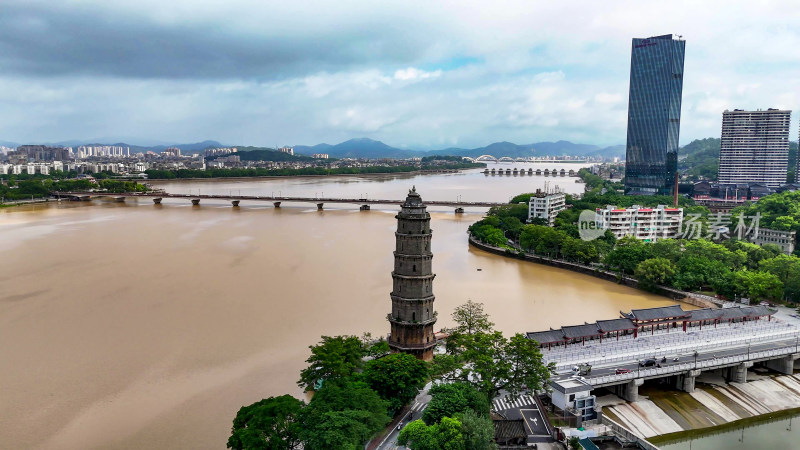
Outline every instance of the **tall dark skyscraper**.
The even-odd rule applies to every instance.
[[[627,135],[625,190],[627,194],[654,195],[672,195],[677,165],[685,48],[685,41],[675,38],[670,34],[642,39],[634,38],[632,44]]]

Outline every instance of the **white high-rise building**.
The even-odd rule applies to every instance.
[[[720,184],[733,183],[760,183],[773,188],[785,183],[788,166],[789,134],[791,110],[771,109],[766,110],[748,111],[740,110],[724,111],[723,115],[719,169],[719,180]]]

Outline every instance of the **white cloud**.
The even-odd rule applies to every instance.
[[[394,74],[394,79],[404,81],[415,81],[440,77],[443,71],[439,70],[428,72],[412,67],[407,67],[409,68],[397,70]]]
[[[398,146],[477,146],[504,139],[521,143],[560,139],[604,145],[625,143],[625,134],[631,38],[676,32],[687,38],[681,141],[718,135],[723,109],[779,107],[800,110],[800,66],[796,52],[800,45],[800,10],[793,1],[737,2],[728,1],[618,2],[462,1],[377,3],[345,0],[334,5],[320,1],[281,3],[240,0],[214,2],[142,0],[113,2],[81,1],[55,5],[45,0],[9,1],[0,6],[0,27],[5,8],[37,5],[61,15],[66,11],[79,17],[135,20],[143,29],[163,27],[178,39],[195,32],[228,44],[203,55],[202,67],[221,67],[226,69],[194,77],[191,57],[204,48],[201,41],[171,42],[170,50],[180,53],[183,75],[172,79],[166,69],[156,77],[111,70],[126,62],[95,57],[99,66],[91,75],[60,74],[59,69],[35,74],[5,70],[0,77],[0,139],[33,142],[115,134],[173,141],[216,139],[233,144],[330,143],[364,135]],[[127,36],[108,36],[110,41],[130,39],[142,53],[159,53],[166,43],[146,41],[151,36],[144,32]],[[27,20],[6,26],[33,30],[56,19],[29,14]],[[48,70],[50,60],[25,52],[20,68],[40,63]],[[94,41],[84,41],[72,35],[85,54],[94,55]],[[0,61],[15,42],[5,41],[0,33]],[[797,139],[798,116],[794,117],[791,138]],[[248,65],[250,60],[259,60],[258,69]],[[75,56],[66,49],[67,60]]]

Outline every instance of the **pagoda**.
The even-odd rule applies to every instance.
[[[426,361],[432,360],[436,341],[433,329],[436,319],[432,287],[435,276],[432,272],[432,264],[430,216],[414,186],[410,191],[397,216],[396,247],[394,252],[393,289],[391,293],[392,310],[388,317],[392,329],[387,341],[392,352],[404,352]]]

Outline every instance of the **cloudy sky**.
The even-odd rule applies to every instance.
[[[0,4],[0,140],[29,143],[73,139],[120,138],[130,143],[191,142],[209,139],[240,145],[286,145],[336,143],[354,137],[368,137],[406,148],[475,147],[502,140],[524,143],[561,139],[600,145],[624,144],[631,38],[676,33],[687,40],[680,142],[719,135],[723,109],[780,107],[800,111],[800,10],[795,1],[539,1],[353,1],[143,0],[3,0]],[[793,115],[791,140],[797,140],[799,113]]]

